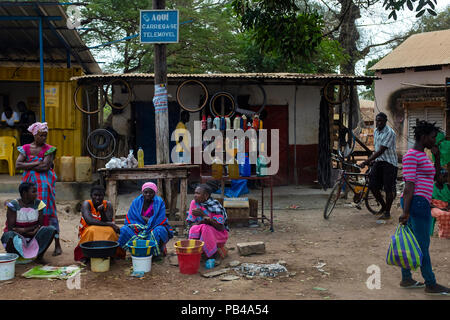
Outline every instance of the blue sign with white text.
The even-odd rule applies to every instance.
[[[140,43],[177,43],[179,40],[179,14],[178,10],[140,10]]]

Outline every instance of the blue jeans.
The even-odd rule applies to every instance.
[[[423,257],[420,269],[423,277],[427,286],[434,285],[436,282],[435,276],[432,270],[431,261],[429,252],[430,240],[430,231],[432,220],[430,203],[425,197],[415,195],[411,201],[410,210],[410,215],[407,224],[412,231],[416,238],[422,251]],[[408,280],[412,279],[411,270],[402,268],[401,270],[402,276],[402,280]],[[400,203],[401,202],[402,209],[404,205],[402,196]]]

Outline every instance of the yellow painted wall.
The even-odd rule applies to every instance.
[[[84,144],[83,137],[82,113],[75,107],[73,100],[73,94],[76,88],[76,82],[69,81],[71,77],[83,75],[82,68],[45,68],[44,73],[45,85],[48,87],[54,87],[58,88],[58,94],[54,106],[46,106],[45,111],[45,120],[49,126],[49,131],[47,143],[57,148],[57,157],[66,156],[81,156]],[[39,87],[40,73],[38,68],[30,68],[0,67],[0,81],[6,81],[10,82],[19,81],[25,81],[36,82]],[[36,101],[36,107],[31,109],[36,112],[37,121],[41,121],[40,114],[40,102]]]

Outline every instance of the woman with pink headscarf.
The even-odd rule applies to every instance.
[[[33,135],[34,139],[32,143],[23,145],[18,147],[19,155],[16,161],[16,169],[24,171],[22,178],[22,182],[29,182],[37,184],[38,199],[43,201],[47,206],[43,209],[44,221],[44,226],[53,226],[57,231],[55,238],[55,249],[52,256],[60,255],[62,251],[59,239],[59,224],[57,216],[56,207],[55,192],[56,176],[53,170],[53,163],[56,151],[56,148],[46,143],[48,131],[48,127],[46,122],[43,123],[37,122],[31,125],[27,130]]]
[[[149,240],[156,244],[151,250],[154,257],[166,254],[166,244],[173,236],[173,229],[169,224],[166,216],[164,200],[157,195],[157,186],[151,182],[147,182],[142,187],[142,194],[133,200],[125,219],[124,225],[120,230],[120,234],[118,242],[123,249],[128,250],[134,240]]]

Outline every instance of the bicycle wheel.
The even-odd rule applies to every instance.
[[[210,103],[210,109],[211,113],[215,116],[224,117],[231,117],[234,115],[235,109],[235,102],[234,98],[230,93],[226,92],[216,92],[212,97]],[[222,106],[216,106],[216,102],[219,98],[224,99],[223,104],[223,111],[224,112],[217,110],[222,108]]]
[[[179,85],[177,89],[176,95],[177,101],[181,108],[187,111],[192,112],[196,112],[202,110],[207,103],[208,102],[209,94],[206,85],[202,82],[198,80],[194,80],[193,79],[189,80],[186,80]],[[189,87],[187,86],[192,86],[195,85],[200,86],[202,93],[200,93],[199,97],[199,101],[196,106],[195,103],[190,102],[190,106],[186,104],[181,101],[181,90],[184,86]],[[191,87],[191,89],[187,91],[190,91],[192,95],[193,90],[194,91]]]
[[[382,208],[381,204],[378,202],[373,194],[369,189],[365,198],[365,202],[366,206],[369,211],[370,212],[375,215],[381,212]]]
[[[101,86],[93,85],[92,86],[86,85],[78,85],[73,95],[73,100],[75,105],[78,110],[86,114],[90,115],[98,113],[106,104],[106,98],[104,90]],[[96,109],[92,110],[88,107],[88,110],[85,110],[83,106],[89,103],[89,97],[97,94],[98,104]],[[78,99],[79,95],[81,95],[81,100]],[[84,89],[84,95],[82,94]],[[86,99],[86,103],[84,102]],[[80,103],[78,103],[81,102],[81,106]]]
[[[339,199],[341,193],[342,187],[342,181],[340,180],[338,181],[337,181],[330,194],[325,207],[324,212],[324,219],[328,219],[336,204]]]

